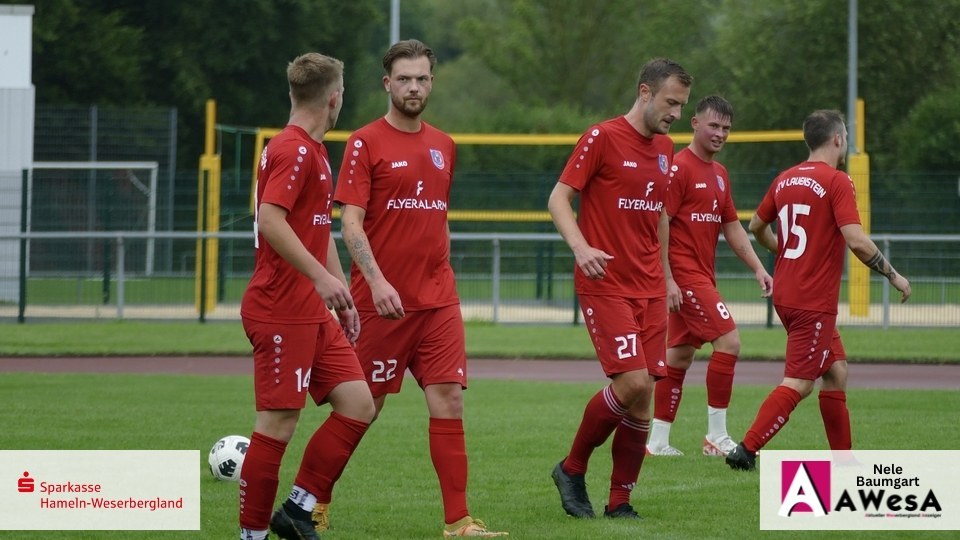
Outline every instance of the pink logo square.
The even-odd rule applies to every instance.
[[[816,516],[825,516],[830,510],[831,461],[782,461],[781,466],[781,499],[780,516],[789,516],[801,512],[812,513]]]

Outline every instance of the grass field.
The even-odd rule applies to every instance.
[[[587,399],[598,390],[596,384],[474,380],[466,394],[466,426],[470,464],[470,511],[516,539],[699,538],[952,538],[956,533],[866,532],[763,532],[758,530],[758,474],[731,472],[719,459],[699,456],[698,449],[705,425],[705,393],[702,385],[688,385],[671,441],[689,454],[682,458],[647,458],[632,502],[645,519],[632,523],[604,520],[577,521],[564,516],[549,474],[554,464],[565,455]],[[237,484],[215,481],[206,469],[206,451],[221,435],[250,433],[253,421],[252,380],[241,376],[168,376],[4,373],[0,380],[0,425],[4,426],[0,449],[195,449],[201,476],[201,532],[56,532],[56,539],[236,539]],[[439,537],[442,516],[436,479],[428,456],[425,409],[420,391],[408,380],[403,392],[392,397],[349,464],[335,492],[331,527],[324,539],[405,539]],[[958,391],[856,390],[847,398],[853,417],[855,447],[866,449],[958,449],[956,430],[942,427],[955,425],[960,396]],[[767,447],[771,449],[821,449],[827,447],[815,399],[802,402],[783,432]],[[278,498],[284,499],[310,431],[327,417],[329,408],[307,408],[284,461]],[[769,388],[739,386],[735,389],[729,420],[732,435],[741,435]],[[588,475],[589,492],[596,508],[605,504],[610,465],[609,443],[597,450]],[[49,532],[0,532],[0,538],[34,539],[51,538]]]
[[[697,455],[705,424],[705,391],[702,384],[689,384],[670,442],[689,453],[684,459],[648,458],[632,501],[645,520],[637,523],[603,520],[579,521],[565,518],[549,474],[554,464],[566,454],[587,399],[598,390],[597,384],[473,380],[465,398],[468,448],[471,460],[470,503],[473,514],[518,539],[695,538],[953,538],[950,532],[763,532],[758,530],[758,475],[732,472],[718,459]],[[237,484],[215,481],[206,469],[206,451],[218,438],[230,434],[249,436],[253,422],[252,378],[245,376],[5,373],[0,378],[1,449],[195,449],[201,474],[201,532],[135,532],[136,538],[151,540],[236,538]],[[382,416],[367,434],[337,487],[327,539],[406,539],[439,537],[442,517],[436,478],[428,456],[425,406],[417,386],[408,380],[402,393],[390,398]],[[249,346],[238,323],[158,323],[113,321],[96,323],[58,323],[0,324],[0,355],[249,355]],[[955,428],[960,391],[856,389],[848,395],[857,449],[959,449],[960,441]],[[592,358],[593,351],[583,327],[467,325],[468,354],[472,357]],[[960,333],[955,330],[888,330],[842,329],[850,360],[959,363]],[[815,398],[803,402],[769,449],[824,449],[826,444]],[[278,498],[284,499],[310,432],[326,418],[330,408],[307,408],[285,458]],[[741,437],[770,387],[736,386],[729,418],[731,435]],[[742,329],[744,358],[781,358],[785,340],[782,329]],[[609,443],[596,451],[587,480],[595,508],[605,504],[610,465]],[[56,532],[57,539],[131,539],[130,532]],[[50,538],[50,532],[0,532],[0,538],[33,539]]]
[[[251,350],[239,322],[161,322],[105,321],[104,322],[0,323],[0,356],[152,355],[249,355]],[[583,326],[559,325],[534,326],[467,323],[466,328],[468,356],[475,358],[594,358],[593,348]],[[898,329],[840,328],[850,361],[875,361],[960,363],[960,333],[955,329]],[[740,330],[742,345],[741,356],[746,359],[777,359],[783,357],[786,339],[784,331],[779,328],[744,328]],[[700,353],[710,354],[709,345]]]

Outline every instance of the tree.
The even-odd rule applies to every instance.
[[[706,2],[665,3],[606,0],[587,2],[572,0],[491,0],[491,8],[482,15],[467,16],[459,23],[467,50],[508,83],[523,104],[551,106],[561,104],[604,116],[622,113],[631,105],[636,95],[636,81],[640,66],[648,59],[659,56],[673,57],[690,70],[701,56],[696,47],[701,37],[702,19],[699,10]]]
[[[369,57],[366,46],[370,38],[384,23],[378,0],[356,0],[349,2],[317,2],[310,0],[169,0],[165,2],[143,2],[139,0],[37,0],[34,25],[35,75],[39,104],[63,104],[168,105],[179,109],[179,163],[194,163],[202,148],[205,100],[212,97],[218,101],[218,121],[231,124],[283,126],[290,110],[285,79],[286,62],[305,52],[318,51],[340,58],[346,65],[346,87],[350,87]],[[348,98],[341,115],[349,117],[355,103]]]
[[[730,74],[731,97],[738,110],[735,129],[799,129],[804,117],[814,109],[832,108],[847,112],[847,8],[832,0],[796,0],[774,3],[761,0],[726,0],[720,7],[715,22],[718,33],[718,65]],[[871,156],[873,168],[893,168],[899,155],[894,129],[925,94],[956,75],[957,63],[943,60],[955,58],[959,52],[955,22],[960,16],[960,0],[922,1],[860,2],[858,17],[858,89],[866,104],[867,141],[865,147]],[[806,150],[801,147],[794,149],[778,148],[745,156],[737,165],[761,170],[773,166],[782,167],[791,162],[790,156]]]
[[[60,104],[140,105],[147,101],[144,67],[147,56],[143,30],[124,25],[122,13],[114,10],[90,10],[86,2],[75,0],[36,0],[35,5],[33,41],[34,66],[33,76],[37,103]]]

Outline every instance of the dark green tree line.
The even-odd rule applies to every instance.
[[[336,56],[346,63],[346,87],[360,84],[364,66],[372,61],[366,49],[373,36],[384,27],[386,15],[375,0],[352,0],[348,2],[318,2],[310,0],[203,0],[151,2],[136,0],[35,0],[33,77],[39,104],[155,105],[174,106],[179,110],[180,167],[192,167],[201,151],[205,101],[210,98],[217,99],[219,122],[246,125],[284,125],[289,109],[285,76],[286,63],[302,52],[319,51]],[[347,98],[343,114],[348,117],[356,101]]]
[[[674,133],[688,131],[695,101],[710,92],[725,95],[736,107],[734,130],[798,129],[807,113],[816,108],[847,109],[847,2],[835,0],[690,0],[679,2],[620,0],[401,0],[401,38],[418,37],[434,47],[440,60],[427,120],[450,132],[579,133],[593,122],[627,111],[634,97],[637,72],[644,60],[665,55],[679,60],[695,77],[691,101]],[[354,129],[386,111],[379,61],[388,44],[389,0],[322,2],[310,0],[208,0],[148,2],[137,0],[37,0],[34,22],[34,74],[38,104],[158,105],[177,107],[180,112],[180,167],[191,168],[200,152],[204,100],[217,98],[220,122],[238,125],[283,125],[288,107],[283,71],[288,60],[307,50],[320,50],[345,60],[347,94],[339,128]],[[960,170],[960,151],[953,143],[960,131],[960,101],[955,90],[960,82],[960,0],[859,1],[859,95],[866,100],[866,146],[881,189],[909,194],[911,189],[884,173],[907,170],[931,172],[946,178]],[[568,147],[461,147],[460,170],[485,174],[508,170],[552,176],[562,168]],[[806,156],[802,143],[730,145],[723,157],[730,170],[750,172],[760,179]]]

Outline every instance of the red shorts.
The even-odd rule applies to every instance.
[[[400,320],[383,319],[375,312],[361,312],[361,335],[357,345],[357,350],[372,396],[377,397],[400,391],[405,371],[409,369],[421,388],[432,384],[447,383],[457,383],[466,389],[467,375],[464,326],[459,304],[439,308],[409,312]]]
[[[719,292],[711,285],[698,284],[680,287],[683,301],[679,312],[669,313],[668,332],[668,347],[674,347],[682,345],[690,345],[699,350],[704,343],[712,342],[719,337],[736,330],[736,325]]]
[[[609,377],[616,374],[643,369],[647,369],[650,375],[658,379],[666,376],[666,355],[667,307],[665,298],[640,299],[579,294],[578,297],[586,326],[605,374]]]
[[[787,332],[786,360],[784,373],[785,377],[807,380],[815,380],[827,372],[835,361],[846,359],[846,354],[836,324],[837,314],[832,314],[775,306],[778,315]]]
[[[308,324],[278,324],[242,319],[244,329],[253,349],[256,410],[302,409],[305,405],[307,391],[318,405],[324,403],[327,395],[338,385],[344,382],[365,379],[355,352],[344,334],[339,322],[332,317],[323,322]]]

